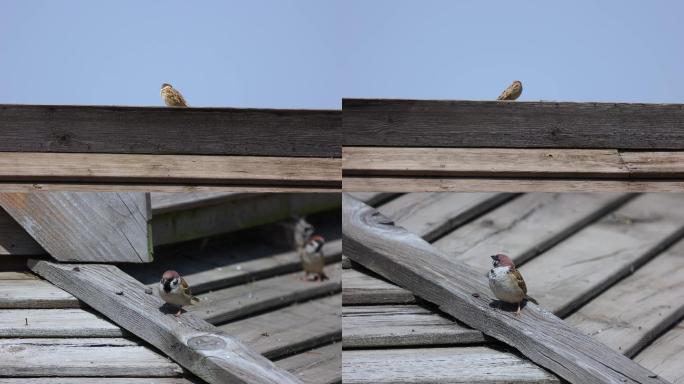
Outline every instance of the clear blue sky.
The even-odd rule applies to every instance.
[[[577,1],[567,2],[531,1],[388,1],[364,0],[326,1],[115,1],[5,1],[0,2],[0,103],[161,105],[158,93],[161,82],[170,82],[182,91],[192,106],[340,108],[340,97],[382,97],[440,99],[494,99],[514,78],[522,81],[525,89],[520,100],[664,102],[684,103],[684,1]]]

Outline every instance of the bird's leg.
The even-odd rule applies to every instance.
[[[179,317],[181,315],[182,311],[182,306],[179,306],[178,312],[175,315],[175,317]]]
[[[516,313],[516,316],[520,315],[521,308],[521,304],[519,301]]]

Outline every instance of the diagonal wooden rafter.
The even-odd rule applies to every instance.
[[[103,264],[99,265],[91,264],[70,265],[38,260],[29,260],[29,267],[37,274],[73,295],[98,311],[123,328],[158,348],[176,362],[196,375],[210,383],[298,383],[302,382],[289,373],[275,366],[272,362],[225,333],[191,313],[185,313],[179,317],[163,312],[163,301],[155,295],[144,285],[114,266]]]
[[[127,262],[140,263],[152,261],[152,237],[150,227],[151,216],[149,194],[143,193],[99,193],[77,192],[27,193],[6,193],[0,193],[0,206],[11,215],[28,234],[54,258],[61,261],[113,262]]]
[[[575,329],[551,313],[531,303],[526,306],[520,316],[493,308],[493,301],[485,277],[465,265],[455,263],[422,239],[398,226],[372,208],[345,194],[343,198],[343,252],[352,260],[377,273],[428,301],[439,305],[441,310],[470,326],[515,348],[531,360],[573,383],[613,382],[618,383],[665,383],[666,381],[619,353]]]

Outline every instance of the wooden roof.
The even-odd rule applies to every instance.
[[[566,322],[673,383],[684,383],[682,346],[684,317],[684,239],[684,194],[603,194],[581,193],[476,194],[462,193],[444,194],[414,193],[405,195],[389,194],[362,194],[356,196],[370,202],[398,225],[427,239],[437,250],[485,274],[490,267],[488,255],[503,251],[512,256],[526,280],[530,294],[544,307],[564,318]],[[383,376],[399,381],[430,382],[449,379],[466,381],[557,382],[557,377],[532,363],[512,349],[465,326],[429,303],[354,263],[345,262],[350,268],[343,271],[343,376],[345,382],[384,382]]]

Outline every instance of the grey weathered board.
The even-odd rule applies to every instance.
[[[96,106],[34,105],[0,105],[0,124],[4,137],[0,144],[0,151],[161,154],[234,155],[317,157],[341,157],[341,112],[330,110],[298,110],[211,108],[184,108]]]
[[[365,348],[418,346],[480,343],[486,341],[481,331],[462,326],[453,320],[417,305],[364,305],[362,306],[347,306],[343,307],[342,323],[344,336],[342,345],[346,348]]]
[[[524,102],[366,99],[343,99],[343,133],[344,146],[397,146],[430,147],[518,147],[641,149],[684,149],[684,107],[680,104],[579,103],[565,102]]]
[[[0,196],[0,205],[54,258],[61,261],[118,262],[142,263],[152,261],[152,238],[149,228],[150,213],[149,206],[149,195],[144,193],[99,193],[77,192],[27,193],[12,193],[2,192]]]
[[[186,378],[174,377],[161,377],[163,378],[153,377],[138,378],[130,377],[123,378],[117,377],[97,377],[97,384],[196,384],[200,382],[190,381]],[[0,384],[93,384],[93,378],[89,377],[41,377],[21,378],[8,377],[4,378],[0,378]]]
[[[425,300],[439,305],[441,310],[483,333],[515,348],[531,360],[572,383],[616,382],[621,383],[666,383],[662,379],[628,358],[575,329],[546,310],[532,303],[527,303],[519,316],[514,311],[497,309],[484,275],[464,265],[456,263],[419,237],[393,225],[391,221],[372,208],[349,196],[343,194],[343,253],[354,261],[410,290]]]
[[[481,346],[474,347],[397,349],[363,350],[343,350],[343,382],[353,384],[370,384],[407,383],[421,384],[442,383],[514,383],[543,384],[560,383],[559,379],[531,363],[510,352],[499,351]]]
[[[124,336],[124,332],[117,326],[91,312],[82,309],[61,308],[57,309],[13,309],[0,311],[0,337],[120,337]]]
[[[34,272],[77,297],[118,325],[156,347],[175,361],[199,377],[210,383],[234,382],[239,383],[295,383],[300,382],[294,376],[276,367],[270,361],[191,313],[186,313],[179,317],[164,311],[164,302],[150,291],[146,292],[147,287],[112,265],[80,264],[67,265],[43,261],[31,260],[28,265]]]
[[[243,342],[256,351],[271,359],[293,354],[341,339],[342,333],[340,316],[341,308],[341,295],[337,294],[293,305],[234,322],[218,326],[218,328]]]
[[[46,281],[34,279],[23,279],[19,280],[0,280],[0,308],[7,309],[17,309],[40,308],[44,309],[53,308],[78,308],[80,305],[79,301],[74,296],[63,290],[58,288]]]
[[[187,308],[189,312],[213,324],[229,321],[264,310],[296,302],[338,292],[341,290],[341,263],[326,265],[325,272],[330,279],[323,281],[304,281],[302,272],[296,272],[260,280],[250,283],[217,290],[199,295],[200,303]]]
[[[276,362],[276,365],[291,372],[307,384],[340,384],[342,377],[341,368],[342,352],[341,343],[335,343],[285,358]]]
[[[491,259],[487,256],[502,252],[514,258],[517,264],[521,264],[570,236],[590,223],[615,209],[634,196],[627,194],[557,193],[529,193],[512,200],[475,219],[434,242],[435,247],[472,267],[485,271],[491,267]]]
[[[684,320],[677,325],[658,338],[657,340],[640,352],[634,359],[639,363],[652,370],[670,381],[674,384],[680,384],[684,383],[684,371],[682,368],[684,365]]]
[[[181,376],[182,370],[179,366],[167,358],[146,347],[126,339],[117,338],[4,338],[0,340],[0,376],[26,377],[45,376],[89,376],[158,377]]]
[[[416,299],[414,295],[409,291],[393,284],[368,275],[353,269],[344,269],[342,274],[343,278],[342,300],[344,305],[383,304],[402,304],[415,303]]]
[[[45,250],[30,236],[26,232],[5,210],[0,207],[0,256],[5,255],[40,255],[45,254]]]
[[[435,193],[412,193],[401,196],[378,207],[379,211],[392,219],[399,225],[429,241],[433,240],[456,227],[514,197],[514,194],[496,193],[451,193],[447,194]]]

